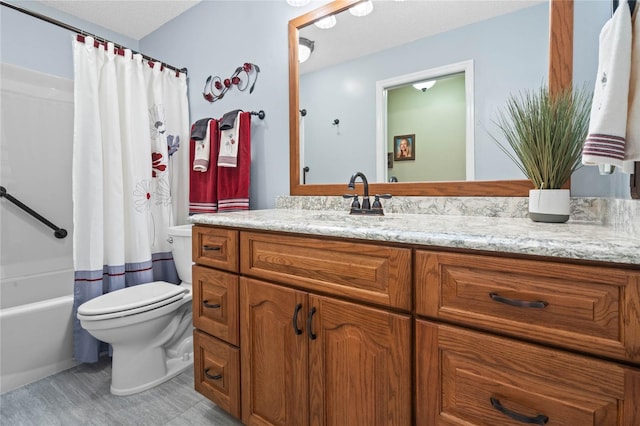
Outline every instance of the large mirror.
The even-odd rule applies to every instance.
[[[324,140],[326,144],[330,136],[350,142],[343,149],[323,147],[326,152],[331,152],[336,159],[355,147],[354,153],[344,155],[349,158],[349,167],[344,171],[336,172],[335,179],[328,178],[318,183],[309,178],[309,183],[303,184],[305,164],[299,160],[306,150],[309,159],[309,143],[318,143],[311,141],[301,141],[300,137],[305,125],[305,118],[301,117],[300,110],[305,108],[305,103],[310,104],[308,94],[315,93],[311,98],[317,97],[322,93],[334,94],[339,88],[320,83],[317,79],[314,84],[310,84],[305,80],[309,74],[315,79],[324,72],[320,69],[312,69],[318,61],[308,61],[301,67],[298,61],[298,40],[299,36],[318,37],[314,32],[331,30],[318,30],[313,23],[324,17],[333,15],[338,17],[338,24],[350,7],[361,2],[352,0],[341,0],[332,2],[316,10],[294,19],[289,24],[290,74],[290,190],[292,195],[339,195],[345,192],[346,181],[352,172],[362,169],[370,179],[370,192],[389,193],[396,195],[504,196],[526,196],[530,185],[528,181],[523,179],[514,180],[500,176],[501,170],[478,171],[478,181],[467,181],[461,180],[445,181],[425,182],[412,181],[410,182],[386,183],[386,179],[393,174],[393,169],[386,168],[381,174],[381,158],[393,155],[390,145],[386,144],[381,148],[376,149],[376,139],[381,129],[379,116],[376,123],[365,128],[356,128],[358,136],[349,135],[349,131],[353,131],[356,120],[347,114],[358,108],[376,116],[376,83],[383,81],[390,81],[403,74],[415,72],[420,65],[419,61],[409,59],[415,58],[417,54],[406,51],[407,46],[415,45],[416,34],[410,34],[414,41],[402,47],[406,50],[396,53],[398,60],[389,60],[389,68],[397,69],[394,75],[390,70],[386,79],[374,77],[374,81],[368,81],[358,72],[352,73],[352,90],[368,90],[372,99],[371,104],[362,102],[356,107],[338,109],[343,105],[339,102],[333,115],[324,114],[325,127],[331,132]],[[552,91],[571,84],[573,5],[571,1],[551,0],[550,5],[544,4],[544,27],[549,28],[550,40],[541,47],[522,46],[522,52],[532,52],[536,50],[544,57],[538,62],[546,64],[548,59],[548,74],[543,71],[537,79],[541,82],[548,81]],[[374,2],[374,6],[382,6],[378,3],[388,6],[416,3],[420,3],[424,6],[449,3],[481,4],[490,2],[430,2]],[[427,49],[423,47],[418,51],[421,56],[434,56],[438,48]],[[330,59],[337,62],[344,62],[344,58],[340,58],[341,52],[335,51]],[[470,46],[477,45],[487,40],[476,40],[472,39],[462,40]],[[327,54],[326,47],[324,53],[320,45],[315,45],[313,55]],[[356,147],[357,138],[359,142],[367,142],[371,148]],[[396,163],[396,170],[400,172],[400,166],[412,164],[410,161]],[[307,114],[311,115],[319,111],[315,107],[307,109]],[[329,67],[334,72],[342,66],[338,63]],[[407,24],[406,28],[413,28],[417,26],[415,21]],[[519,31],[518,23],[513,22],[513,31]],[[433,60],[431,64],[441,65],[442,61]],[[485,105],[486,101],[476,101],[476,105]],[[466,54],[465,58],[473,62],[473,58]],[[511,91],[517,91],[522,87],[512,87]],[[486,163],[479,160],[475,162],[481,166]],[[489,112],[482,112],[484,121]],[[476,12],[469,15],[475,17],[482,12]],[[495,52],[499,54],[500,46],[496,46]],[[438,10],[439,14],[448,13],[444,10]],[[512,40],[508,37],[503,37],[513,43],[518,43]],[[423,66],[420,72],[429,72]],[[364,23],[367,17],[359,18]],[[529,14],[527,18],[532,19],[533,15]],[[370,163],[364,163],[366,157]],[[311,134],[316,135],[319,131],[315,131]],[[389,135],[383,137],[388,141]],[[368,58],[376,55],[371,53]],[[314,88],[315,92],[308,90]],[[494,143],[491,148],[496,148]]]

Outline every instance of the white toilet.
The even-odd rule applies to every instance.
[[[97,339],[111,344],[113,351],[111,393],[115,395],[131,395],[151,388],[172,378],[193,365],[193,356],[191,274],[191,225],[169,227],[169,233],[173,256],[179,276],[182,281],[180,285],[159,281],[129,287],[103,295],[88,301],[79,306],[77,315],[82,327]]]

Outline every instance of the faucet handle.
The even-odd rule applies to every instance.
[[[359,209],[361,207],[360,204],[357,194],[344,194],[343,197],[344,198],[346,199],[353,198],[353,202],[351,204],[351,208],[355,208]]]
[[[380,198],[387,199],[393,198],[391,194],[375,194],[372,208],[375,209],[382,209],[382,205],[380,201]]]

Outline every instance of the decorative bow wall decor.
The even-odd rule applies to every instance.
[[[206,80],[203,92],[203,97],[208,101],[212,103],[224,97],[224,95],[231,87],[236,86],[241,91],[245,91],[250,85],[249,93],[253,92],[258,76],[260,69],[256,64],[248,63],[244,63],[243,66],[237,68],[231,77],[223,80],[218,76],[209,76]]]

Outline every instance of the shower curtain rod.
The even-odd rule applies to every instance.
[[[178,73],[182,72],[186,74],[188,73],[187,68],[178,68],[170,65],[151,57],[118,44],[78,28],[46,16],[0,0],[1,5],[44,21],[84,36],[91,36],[96,40],[106,44],[107,43],[113,43],[116,48],[123,49],[127,49],[131,50],[135,53],[142,55],[145,60],[153,62],[160,62],[163,66],[172,70]]]

